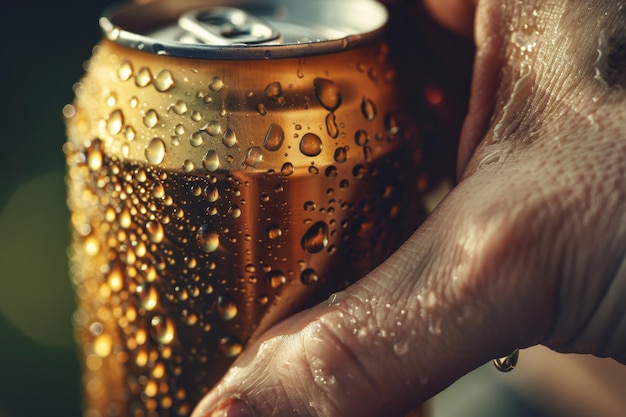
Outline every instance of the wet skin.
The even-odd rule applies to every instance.
[[[475,31],[476,51],[471,100],[459,147],[459,183],[411,239],[383,265],[332,300],[282,322],[244,352],[227,375],[196,409],[194,417],[209,416],[214,409],[235,417],[247,410],[258,416],[401,416],[473,369],[516,348],[542,344],[561,352],[588,353],[626,363],[626,184],[626,3],[615,1],[484,1],[477,2]],[[462,31],[468,23],[462,12],[445,24]],[[467,7],[467,3],[451,0],[434,7]]]

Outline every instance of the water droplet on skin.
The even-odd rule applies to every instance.
[[[221,319],[227,321],[232,320],[237,315],[238,309],[234,299],[228,295],[221,295],[217,297],[216,305],[217,311]]]
[[[219,167],[219,157],[218,153],[214,150],[209,150],[202,160],[203,167],[208,171],[212,172],[216,171]]]
[[[204,224],[199,229],[196,236],[196,240],[200,248],[204,251],[208,253],[213,252],[218,249],[219,243],[219,235],[209,224]]]
[[[151,83],[152,81],[152,75],[148,67],[144,67],[139,70],[135,77],[135,84],[139,87],[145,87]]]
[[[209,83],[209,89],[214,92],[218,92],[221,91],[224,86],[224,82],[221,78],[216,76],[211,79]]]
[[[243,345],[237,338],[230,336],[225,336],[218,339],[218,348],[221,353],[225,356],[230,357],[235,357],[239,355],[243,349]]]
[[[278,151],[283,144],[285,136],[282,128],[279,124],[272,123],[269,128],[266,134],[263,145],[266,150],[273,151]]]
[[[143,118],[143,122],[146,127],[150,128],[154,128],[159,122],[159,117],[157,112],[153,109],[149,109]]]
[[[166,151],[165,145],[161,138],[153,138],[145,150],[145,155],[148,162],[152,164],[157,165],[161,163],[164,159]]]
[[[287,162],[283,164],[281,168],[281,174],[284,176],[289,176],[293,174],[294,170],[294,168],[292,164],[288,162]]]
[[[250,167],[257,167],[262,160],[262,152],[261,148],[257,146],[254,146],[249,148],[246,152],[245,158],[243,164]]]
[[[364,97],[361,104],[361,108],[362,114],[365,119],[369,121],[373,120],[375,118],[377,113],[376,108],[373,102],[369,99]]]
[[[133,72],[133,68],[131,63],[127,61],[123,61],[120,65],[117,72],[118,77],[121,81],[125,81],[129,80],[132,76]]]
[[[307,156],[312,157],[316,156],[320,154],[322,150],[322,142],[320,138],[316,135],[312,133],[306,133],[302,138],[300,142],[299,148],[302,153]]]
[[[273,289],[277,289],[286,283],[287,279],[284,273],[280,270],[272,270],[265,275],[265,280],[268,285]]]
[[[310,285],[315,283],[319,281],[319,277],[314,269],[310,268],[306,268],[308,269],[303,270],[301,274],[301,282],[306,285]]]
[[[341,102],[341,95],[337,85],[333,81],[326,79],[320,78],[316,78],[313,83],[316,96],[320,104],[325,108],[331,112],[333,112],[340,106]]]
[[[123,114],[121,110],[117,109],[110,114],[108,119],[106,123],[106,127],[111,135],[115,135],[119,133],[122,129],[124,121]]]
[[[318,253],[328,246],[329,241],[328,234],[328,225],[323,221],[318,221],[309,228],[305,233],[302,238],[301,243],[302,248],[307,252],[313,254]]]
[[[224,133],[222,140],[223,145],[228,148],[231,148],[235,146],[237,142],[237,138],[235,133],[234,132],[234,131],[229,128],[227,128]]]
[[[516,367],[519,357],[519,349],[515,349],[510,355],[500,358],[498,358],[493,360],[494,365],[499,371],[504,372],[508,372],[512,370]]]

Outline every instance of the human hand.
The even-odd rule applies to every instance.
[[[626,197],[626,92],[626,10],[610,0],[582,4],[576,0],[516,1],[480,0],[476,7],[475,41],[477,47],[472,95],[459,149],[460,183],[402,248],[377,269],[329,301],[282,322],[245,350],[218,386],[201,403],[192,416],[206,417],[216,410],[226,416],[401,416],[472,369],[517,347],[543,344],[561,352],[589,353],[626,363]],[[444,2],[455,9],[463,2]]]

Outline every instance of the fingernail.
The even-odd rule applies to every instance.
[[[216,410],[212,412],[207,414],[208,417],[255,417],[251,410],[245,402],[239,399],[229,399],[220,405]]]

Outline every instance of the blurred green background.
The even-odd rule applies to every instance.
[[[80,416],[80,383],[79,364],[72,336],[71,319],[75,304],[67,269],[68,217],[65,203],[64,162],[62,148],[65,133],[62,115],[62,107],[73,99],[72,86],[83,73],[82,64],[90,55],[92,47],[100,36],[97,23],[100,12],[109,1],[76,1],[42,2],[3,0],[2,5],[0,80],[3,106],[0,114],[2,130],[0,158],[0,417],[30,417],[39,415],[73,417]]]

